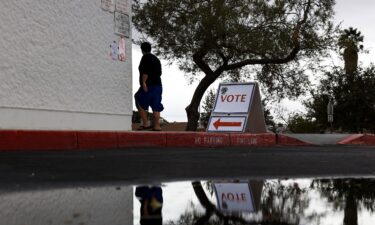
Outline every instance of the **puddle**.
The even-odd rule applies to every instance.
[[[190,224],[194,225],[205,224],[214,225],[225,224],[286,224],[347,225],[366,224],[371,225],[375,223],[375,178],[347,179],[296,179],[274,180],[213,180],[164,183],[155,183],[151,185],[121,185],[94,187],[59,188],[55,189],[18,191],[16,192],[0,191],[0,224],[9,225],[27,224],[31,225],[54,224],[75,224],[79,225],[90,224],[132,224],[136,225],[151,224],[155,225],[159,224],[174,225]]]

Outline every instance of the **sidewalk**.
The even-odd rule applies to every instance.
[[[4,130],[0,132],[0,151],[15,150],[37,151],[40,150],[62,150],[66,151],[71,150],[114,149],[130,148],[159,147],[177,148],[180,147],[207,147],[211,148],[218,147],[254,147],[277,146],[299,146],[316,145],[317,142],[313,143],[309,141],[298,138],[298,135],[289,135],[268,133],[262,134],[215,133],[199,132],[151,132],[146,131],[142,132],[138,131],[121,132],[85,131],[37,131],[15,130]],[[351,145],[375,145],[375,135],[371,134],[355,134],[353,135],[349,134],[340,138],[336,138],[336,143],[330,144]]]

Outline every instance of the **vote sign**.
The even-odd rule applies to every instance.
[[[220,84],[217,96],[215,105],[212,113],[231,113],[229,114],[235,113],[240,114],[238,113],[243,113],[247,114],[248,113],[254,90],[254,83],[247,83],[243,84]]]
[[[250,83],[223,83],[219,84],[218,92],[217,92],[215,104],[208,123],[207,130],[209,132],[230,132],[263,133],[267,133],[262,105],[259,87],[255,81]]]
[[[216,196],[219,209],[224,213],[243,212],[255,212],[254,202],[252,194],[250,187],[248,183],[214,183],[214,188]]]

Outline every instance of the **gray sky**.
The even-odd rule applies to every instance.
[[[371,52],[368,54],[360,54],[359,59],[364,65],[368,65],[371,62],[375,63],[375,30],[373,25],[371,24],[375,22],[375,0],[337,0],[335,10],[336,11],[335,20],[337,24],[341,22],[343,28],[353,27],[361,31],[365,38],[364,43],[365,49]],[[189,86],[183,72],[182,72],[174,65],[168,67],[164,61],[163,70],[163,74],[162,78],[163,82],[163,102],[165,110],[160,114],[170,122],[177,121],[187,121],[186,117],[185,108],[189,103],[197,84],[196,82]],[[133,94],[137,91],[139,86],[138,81],[138,65],[142,55],[138,46],[133,46]],[[281,105],[291,111],[303,111],[301,104],[289,101],[283,101]],[[216,88],[218,87],[218,82],[210,86]]]
[[[365,48],[371,52],[367,54],[360,55],[360,58],[358,59],[366,65],[371,62],[375,62],[375,31],[374,27],[375,17],[375,0],[336,0],[336,13],[335,18],[337,22],[342,22],[342,27],[345,28],[352,27],[356,28],[361,31],[364,36],[364,44]]]

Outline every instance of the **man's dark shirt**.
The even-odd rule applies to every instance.
[[[139,80],[141,87],[142,85],[142,74],[147,74],[148,76],[146,83],[147,86],[153,86],[162,85],[161,78],[162,70],[160,60],[154,55],[150,53],[144,55],[143,56],[140,62],[139,68],[140,76]]]

